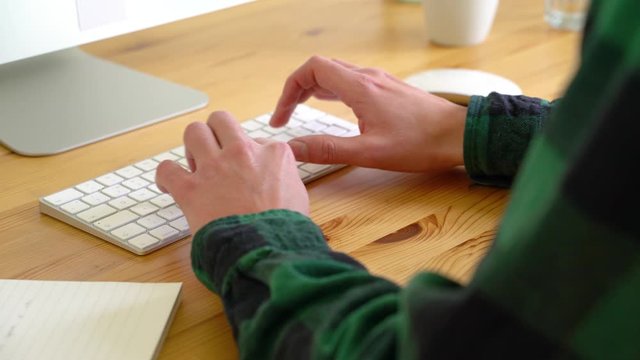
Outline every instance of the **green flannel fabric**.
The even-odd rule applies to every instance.
[[[640,193],[631,174],[640,157],[640,107],[635,103],[640,97],[640,2],[633,0],[593,0],[583,42],[581,66],[562,101],[551,103],[540,99],[493,94],[471,99],[465,131],[465,164],[470,177],[479,183],[502,186],[513,184],[513,195],[494,244],[468,285],[463,286],[434,273],[418,273],[405,288],[371,275],[355,260],[328,247],[319,228],[305,216],[285,209],[232,217],[212,221],[193,237],[192,264],[199,279],[222,299],[243,359],[465,359],[469,358],[552,359],[640,359],[640,232],[637,222]]]

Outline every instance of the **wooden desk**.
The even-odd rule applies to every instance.
[[[431,67],[464,67],[491,71],[517,81],[528,95],[550,98],[560,95],[574,68],[579,34],[553,31],[543,22],[541,0],[502,0],[492,33],[483,45],[464,48],[436,47],[427,42],[421,5],[369,0],[262,0],[255,3],[85,46],[84,50],[140,70],[206,91],[212,100],[207,109],[56,156],[37,158],[18,157],[0,146],[0,278],[139,281],[183,281],[185,295],[161,354],[161,359],[233,359],[238,356],[219,299],[204,288],[193,275],[190,264],[190,238],[147,256],[138,257],[38,212],[37,198],[179,145],[183,129],[188,122],[204,120],[212,109],[227,109],[241,120],[272,110],[287,75],[314,53],[334,57],[363,65],[384,68],[401,78]],[[439,270],[463,282],[468,280],[477,263],[489,247],[508,198],[508,191],[472,185],[461,168],[442,174],[405,174],[351,167],[309,185],[313,219],[321,225],[333,247],[357,257],[374,272],[402,283],[418,270]],[[341,104],[311,101],[311,105],[353,120],[353,115]]]

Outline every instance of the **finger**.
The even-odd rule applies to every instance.
[[[216,111],[211,114],[207,122],[219,144],[221,148],[228,146],[234,142],[246,140],[248,137],[238,122],[233,117],[230,113],[222,111]]]
[[[195,122],[188,125],[184,133],[185,150],[188,155],[187,157],[192,159],[195,162],[196,166],[192,167],[194,171],[200,158],[201,159],[205,159],[220,151],[220,147],[211,129],[205,124],[201,122]]]
[[[254,141],[261,145],[264,145],[269,144],[274,142],[276,141],[271,139],[265,138],[255,138]]]
[[[306,102],[312,96],[316,98],[321,100],[332,101],[338,100],[337,96],[333,93],[325,89],[322,89],[318,87],[314,87],[314,88],[306,90],[302,92],[297,104]],[[276,123],[273,121],[274,117],[271,118],[269,125],[273,127],[279,127],[285,125],[288,121],[291,115],[290,115],[283,121],[281,120]]]
[[[187,159],[188,165],[191,171],[191,172],[195,172],[197,168],[196,165],[193,155],[189,152],[187,148],[185,146],[185,158]]]
[[[336,94],[326,89],[321,88],[316,86],[314,88],[306,90],[301,93],[298,103],[303,103],[311,97],[313,97],[323,100],[337,100],[338,98]]]
[[[169,160],[165,160],[157,166],[155,183],[161,191],[170,193],[179,203],[182,198],[182,190],[188,188],[185,184],[190,178],[190,173],[177,163]]]
[[[339,137],[328,135],[311,135],[297,138],[289,141],[288,143],[298,161],[325,164],[340,164],[363,165],[367,163],[366,158],[367,152],[363,151],[362,140],[362,136],[350,137]]]
[[[314,87],[310,92],[310,96],[312,96],[319,99],[326,100],[338,100],[338,96],[334,93],[333,92],[326,89],[323,89],[319,87]]]
[[[337,96],[335,94],[325,90],[321,89],[313,92],[312,96],[318,99],[323,100],[334,101],[339,100]]]
[[[347,62],[346,61],[334,58],[330,59],[338,64],[350,69],[355,70],[360,69],[361,67],[357,65]]]
[[[406,82],[392,75],[381,69],[373,68],[364,68],[354,64],[347,62],[343,60],[333,58],[333,61],[352,70],[367,74],[374,76],[378,76],[387,78],[399,83],[406,85]]]
[[[353,84],[356,83],[361,75],[331,60],[318,56],[314,56],[292,73],[286,81],[281,95],[271,120],[271,126],[281,126],[286,123],[298,103],[305,97],[309,98],[309,90],[317,91],[323,89],[330,92],[349,105],[351,99],[358,94],[353,94],[355,90]]]

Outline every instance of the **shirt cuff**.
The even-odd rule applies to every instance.
[[[469,102],[464,135],[464,158],[466,170],[473,181],[482,184],[496,186],[510,186],[524,158],[528,146],[532,139],[542,128],[551,111],[551,103],[542,99],[523,96],[502,95],[494,92],[485,97],[481,96],[472,96]]]
[[[325,254],[329,252],[329,248],[319,227],[307,217],[297,212],[281,209],[257,213],[231,216],[215,220],[206,225],[196,233],[193,240],[191,253],[193,270],[198,278],[212,291],[220,295],[224,292],[225,286],[241,258],[249,253],[259,258],[261,253],[265,256],[273,251],[284,252],[293,252],[315,254]]]

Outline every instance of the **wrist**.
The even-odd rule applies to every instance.
[[[468,107],[452,103],[449,103],[445,108],[442,118],[443,136],[441,145],[442,153],[442,161],[443,167],[448,168],[464,165],[464,134]]]

